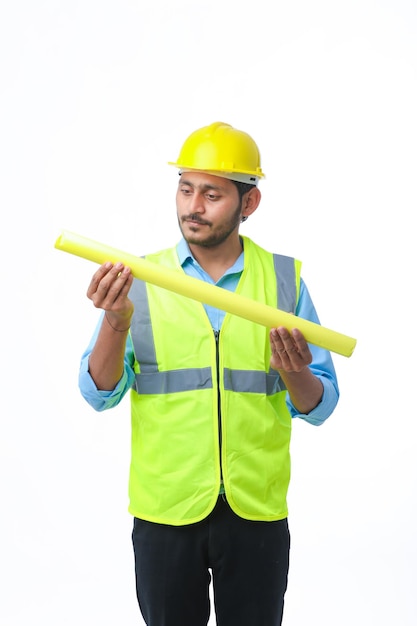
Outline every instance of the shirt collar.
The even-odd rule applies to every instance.
[[[183,266],[187,260],[194,261],[195,263],[195,259],[194,259],[192,254],[186,241],[183,237],[178,243],[177,246],[177,252],[180,264]]]
[[[198,263],[193,256],[188,245],[188,244],[183,237],[177,244],[177,252],[180,264],[183,268],[187,261],[198,265]],[[244,255],[243,250],[231,268],[227,270],[226,274],[233,273],[238,273],[243,271],[244,267]]]

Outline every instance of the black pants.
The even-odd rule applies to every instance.
[[[224,497],[219,497],[216,507],[209,517],[196,524],[184,526],[173,526],[151,523],[135,518],[132,536],[135,556],[136,584],[139,606],[147,626],[207,626],[210,614],[209,585],[212,572],[215,610],[218,626],[281,626],[289,563],[290,536],[286,519],[273,522],[257,522],[244,520],[233,513]]]

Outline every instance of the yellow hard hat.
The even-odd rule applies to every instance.
[[[193,132],[185,141],[176,162],[169,162],[169,165],[173,165],[184,171],[195,170],[208,172],[234,180],[256,184],[258,179],[264,177],[260,164],[260,155],[258,147],[252,138],[245,132],[235,129],[231,125],[220,122],[215,122]]]

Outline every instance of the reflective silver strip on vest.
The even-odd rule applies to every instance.
[[[140,369],[143,374],[155,372],[158,372],[155,344],[153,334],[147,291],[145,282],[139,279],[134,279],[129,295],[130,298],[133,302],[135,307],[131,325],[131,332],[136,358],[140,365]]]
[[[136,358],[139,364],[140,370],[136,375],[133,387],[139,394],[164,394],[213,388],[211,367],[176,370],[161,372],[158,369],[146,283],[139,279],[134,279],[129,296],[135,304],[135,314],[132,319],[131,334]],[[278,373],[272,369],[268,372],[253,370],[234,370],[228,368],[224,369],[224,388],[229,391],[265,394],[269,396],[284,390],[285,386]],[[290,257],[274,254],[273,258],[276,277],[279,308],[288,312],[295,312],[296,304],[296,292],[294,260]]]
[[[295,263],[293,258],[282,255],[274,254],[273,259],[277,285],[277,292],[278,296],[277,301],[277,308],[287,312],[295,313],[297,302],[296,303],[297,295],[296,284]]]
[[[280,376],[276,371],[271,369],[268,374],[263,371],[245,370],[234,370],[226,368],[224,371],[224,388],[228,391],[252,393],[256,393],[269,396],[285,390],[286,388]]]
[[[135,389],[139,394],[164,394],[187,391],[192,391],[213,388],[211,368],[207,368],[179,370],[172,370],[165,372],[157,372],[145,374],[136,374]]]
[[[168,372],[157,372],[145,374],[136,374],[134,388],[139,394],[147,395],[152,394],[164,394],[205,389],[209,389],[213,387],[211,368],[172,370]],[[269,396],[285,390],[286,388],[279,374],[273,370],[268,373],[261,371],[224,369],[224,388],[228,391],[263,394]]]

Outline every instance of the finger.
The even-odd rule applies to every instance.
[[[107,271],[96,286],[95,292],[90,295],[96,307],[103,308],[108,308],[113,307],[114,303],[120,298],[125,297],[130,288],[131,284],[133,278],[129,267],[125,267],[122,263],[117,263]]]
[[[92,278],[89,286],[87,290],[87,296],[91,299],[94,293],[96,293],[98,286],[103,278],[106,276],[113,266],[112,262],[107,262],[100,266],[100,267],[95,273]]]
[[[292,353],[290,352],[296,351],[297,347],[293,337],[288,330],[284,327],[279,327],[277,330],[277,334],[281,342],[283,347],[287,353]]]
[[[276,352],[281,353],[279,352],[285,351],[285,348],[283,340],[277,329],[272,329],[270,333],[271,343]]]
[[[312,361],[312,355],[309,346],[300,330],[296,329],[293,329],[292,334],[293,339],[298,353],[302,358],[306,364],[310,364]]]
[[[277,369],[281,369],[284,362],[288,361],[288,357],[286,353],[286,348],[282,339],[277,329],[272,329],[270,333],[270,342],[272,354],[273,367]]]
[[[306,364],[303,356],[299,351],[296,343],[294,339],[287,329],[280,327],[281,328],[271,330],[271,347],[272,351],[271,364],[275,369],[280,369],[288,371],[300,371]]]
[[[133,282],[133,276],[128,267],[127,270],[129,272],[125,274],[122,278],[124,279],[124,283],[121,288],[119,294],[118,298],[123,298],[127,297]]]
[[[130,268],[125,267],[121,264],[116,264],[104,278],[103,278],[98,287],[98,294],[102,288],[102,297],[104,297],[107,305],[112,306],[116,300],[124,295],[126,288],[126,283],[128,283],[131,276]]]

